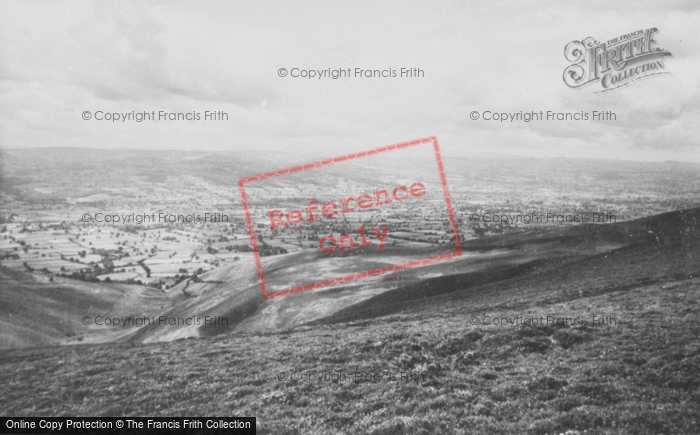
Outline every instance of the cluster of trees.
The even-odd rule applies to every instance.
[[[148,278],[150,278],[151,272],[150,268],[145,264],[143,262],[139,262],[140,265],[146,273]]]
[[[265,242],[258,246],[259,256],[269,256],[283,254],[289,253],[286,249],[282,247],[270,245]]]
[[[69,274],[67,273],[58,273],[57,276],[74,279],[83,281],[88,282],[97,282],[101,281],[97,277],[97,273],[82,271],[75,271]]]
[[[241,244],[239,245],[228,245],[223,249],[225,249],[230,252],[232,251],[241,252],[252,252],[252,248],[249,245],[245,244]]]
[[[192,275],[188,275],[187,270],[183,268],[179,269],[180,274],[175,275],[174,282],[173,286],[178,284],[186,279],[190,279],[194,282],[198,282],[202,281],[198,277],[198,275],[204,272],[200,266]]]

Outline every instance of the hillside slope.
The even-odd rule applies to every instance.
[[[151,316],[169,305],[170,301],[159,292],[145,287],[116,284],[90,283],[68,279],[57,278],[52,282],[0,266],[0,344],[0,348],[25,347],[86,342],[101,342],[112,341],[128,333],[126,329],[95,325],[96,318],[124,317],[125,313],[136,316]],[[83,317],[89,317],[90,322],[83,322]]]
[[[466,250],[487,250],[496,248],[518,250],[530,255],[529,261],[516,265],[495,261],[486,268],[475,272],[459,273],[423,280],[388,291],[343,309],[329,317],[309,324],[324,324],[371,318],[423,307],[430,304],[426,299],[453,292],[458,298],[481,290],[482,285],[504,281],[520,283],[534,281],[545,284],[549,281],[560,282],[570,275],[580,274],[586,276],[591,273],[601,280],[610,280],[612,286],[618,278],[614,275],[598,276],[595,271],[609,267],[606,263],[615,258],[630,258],[641,256],[653,262],[648,269],[640,267],[637,271],[644,280],[646,269],[665,276],[675,267],[675,263],[667,263],[667,259],[661,259],[661,253],[669,250],[688,259],[692,259],[692,251],[700,245],[700,208],[663,214],[629,222],[600,225],[589,224],[537,233],[534,237],[521,234],[479,239],[467,245]],[[508,297],[498,292],[496,298]],[[488,288],[498,288],[495,283]]]
[[[402,312],[353,320],[295,327],[282,332],[221,334],[207,339],[177,340],[168,343],[89,345],[7,350],[0,357],[0,382],[7,388],[0,400],[0,413],[7,415],[241,415],[257,416],[260,434],[338,433],[399,434],[605,433],[622,434],[696,433],[700,423],[700,321],[700,244],[673,235],[679,230],[692,239],[698,235],[673,222],[686,222],[676,214],[652,219],[638,227],[654,237],[586,258],[575,257],[503,279],[469,285],[445,293],[412,300]],[[538,319],[526,325],[508,324],[506,319]]]
[[[491,284],[502,282],[533,282],[537,280],[566,280],[568,275],[595,273],[608,256],[629,256],[638,251],[660,252],[668,247],[689,256],[698,243],[699,211],[695,209],[662,214],[630,222],[598,225],[581,225],[536,232],[508,234],[469,241],[462,257],[421,267],[368,278],[343,285],[265,300],[261,296],[256,269],[251,261],[243,261],[211,271],[194,280],[189,279],[164,292],[140,286],[83,282],[59,278],[55,283],[41,282],[29,275],[2,269],[0,296],[6,302],[0,310],[0,347],[17,347],[83,342],[153,342],[245,332],[279,332],[305,324],[316,325],[368,319],[428,307],[436,297],[467,297]],[[359,270],[373,268],[425,254],[388,247],[384,257],[363,252],[358,255],[328,256],[312,251],[263,258],[268,286],[281,288]],[[86,326],[79,321],[84,317],[149,317],[155,322],[143,327],[112,328],[93,324]],[[493,298],[510,298],[506,293],[497,292]]]

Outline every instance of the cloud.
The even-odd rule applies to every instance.
[[[285,3],[267,1],[186,3],[164,2],[2,2],[0,6],[0,139],[6,147],[59,146],[234,149],[252,147],[262,150],[297,148],[323,150],[336,155],[338,147],[356,149],[435,134],[449,153],[480,150],[557,156],[566,153],[593,157],[667,159],[679,154],[699,161],[698,90],[700,9],[694,0],[670,4],[647,0],[633,3],[542,1],[534,4],[503,2],[476,4],[442,1],[427,6],[421,2],[355,2],[342,5],[316,1]],[[667,62],[670,75],[643,81],[608,95],[594,94],[592,89],[571,90],[562,83],[565,44],[589,36],[604,40],[646,27],[659,27],[658,42],[674,54]],[[84,110],[121,112],[163,110],[173,112],[220,110],[230,114],[226,123],[153,123],[113,125],[80,119]],[[508,125],[468,119],[472,110],[585,112],[610,110],[618,114],[615,122],[534,122]],[[340,68],[393,69],[420,67],[426,76],[420,78],[365,78],[310,80],[276,75],[281,67],[312,69]]]

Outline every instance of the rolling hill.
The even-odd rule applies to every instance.
[[[698,243],[699,211],[694,209],[662,214],[634,221],[600,225],[588,224],[537,232],[508,234],[474,240],[467,244],[462,257],[421,267],[368,278],[344,285],[266,300],[261,297],[254,264],[244,261],[203,274],[197,282],[186,280],[164,292],[143,286],[84,282],[58,278],[53,282],[43,282],[29,275],[2,268],[2,300],[7,302],[0,311],[1,348],[84,342],[153,342],[240,332],[279,332],[304,324],[317,325],[373,318],[413,309],[426,304],[425,299],[470,294],[487,286],[502,282],[559,281],[568,276],[605,268],[610,259],[673,249],[690,256]],[[284,287],[403,261],[430,254],[388,247],[381,257],[368,252],[329,256],[313,251],[264,258],[267,284],[271,287]],[[80,323],[84,316],[108,318],[148,318],[153,321],[145,326],[113,327]],[[199,319],[188,324],[171,324],[159,320],[161,316],[166,319]],[[674,267],[670,263],[662,272],[666,273]],[[652,269],[661,270],[658,264]],[[655,261],[661,261],[657,253]]]
[[[615,225],[575,227],[530,238],[521,235],[481,240],[475,245],[487,255],[466,271],[462,259],[433,265],[443,276],[397,279],[388,274],[377,281],[388,289],[351,303],[304,315],[302,305],[336,298],[352,289],[331,289],[279,298],[278,306],[255,300],[245,271],[209,276],[170,310],[210,309],[215,313],[217,300],[225,312],[238,309],[242,321],[209,335],[201,328],[191,330],[201,338],[142,343],[160,337],[152,331],[126,343],[49,346],[5,350],[0,357],[0,380],[6,392],[0,399],[0,412],[5,415],[256,415],[260,434],[338,433],[401,434],[459,433],[622,434],[695,433],[700,425],[700,341],[700,244],[698,240],[698,210],[686,210]],[[214,278],[234,279],[241,293],[252,292],[248,303],[226,298],[225,285]],[[256,319],[271,314],[275,321],[256,331]]]

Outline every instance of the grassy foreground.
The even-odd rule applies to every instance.
[[[0,361],[0,415],[144,416],[258,416],[258,433],[357,433],[380,434],[520,433],[544,434],[557,433],[697,433],[700,429],[700,259],[674,247],[646,246],[620,250],[582,262],[556,265],[532,274],[429,299],[402,313],[345,323],[307,326],[276,334],[221,336],[154,344],[86,345],[3,351]],[[494,318],[525,317],[586,318],[589,325],[484,326],[484,315]],[[593,316],[604,319],[613,323],[591,325]],[[289,378],[313,375],[321,379],[296,381]],[[366,374],[356,380],[357,371]]]

